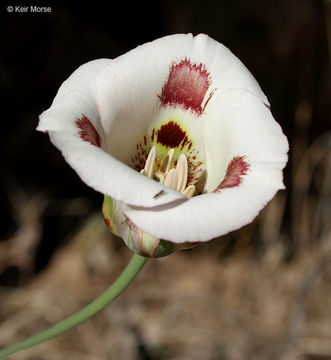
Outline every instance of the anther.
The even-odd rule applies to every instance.
[[[160,166],[158,158],[157,160],[157,153],[156,146],[153,146],[148,155],[146,161],[145,166],[140,172],[141,174],[153,179],[166,186],[174,190],[180,192],[188,198],[194,196],[196,189],[194,185],[187,186],[188,174],[188,162],[186,156],[182,153],[178,158],[177,163],[175,169],[172,163],[174,155],[174,148],[170,149]]]
[[[176,168],[178,174],[177,191],[182,192],[185,190],[187,182],[188,169],[188,165],[186,156],[183,154],[181,154],[178,159],[177,165]]]
[[[144,169],[147,176],[147,177],[152,178],[154,171],[156,156],[156,146],[153,146],[148,155],[145,165]]]
[[[165,174],[167,174],[170,168],[171,162],[174,154],[174,150],[172,147],[166,156],[162,164],[160,171],[164,173]]]
[[[162,184],[164,184],[165,178],[165,174],[162,172],[158,171],[154,173],[153,178],[155,180]]]
[[[168,173],[165,178],[164,185],[172,189],[176,190],[177,188],[178,178],[178,174],[176,169],[171,169]]]
[[[188,198],[189,198],[193,197],[194,194],[196,189],[194,185],[189,185],[182,193]]]

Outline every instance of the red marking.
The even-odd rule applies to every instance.
[[[105,217],[107,216],[104,215],[104,213],[102,210],[102,214],[105,225],[106,223],[107,228],[109,228],[112,232],[112,227],[109,219]]]
[[[144,138],[141,142],[136,144],[136,149],[137,151],[134,157],[131,158],[131,168],[132,166],[135,170],[139,171],[143,168],[147,158],[147,150],[144,144],[145,142],[145,135]],[[146,139],[146,144],[147,142],[147,137]]]
[[[246,174],[249,168],[249,164],[244,160],[244,156],[235,156],[230,162],[227,168],[225,176],[223,180],[217,187],[213,192],[216,192],[222,189],[227,188],[235,187],[239,185],[242,181],[242,176]]]
[[[209,96],[204,105],[203,110],[204,111],[208,103],[214,94],[216,90],[217,89],[213,89],[209,95]]]
[[[89,142],[93,145],[99,147],[101,147],[101,138],[94,126],[88,118],[84,115],[79,119],[76,119],[75,124],[79,129],[78,133],[81,139],[87,142]]]
[[[179,146],[181,142],[185,139],[187,140],[187,138],[186,134],[181,128],[179,125],[172,121],[170,121],[170,122],[166,124],[161,126],[157,133],[157,142],[167,147],[174,148]]]
[[[104,221],[106,225],[110,230],[111,228],[111,227],[109,219],[108,219],[104,217]]]
[[[182,105],[186,110],[190,109],[200,115],[203,113],[204,108],[200,107],[203,101],[211,82],[209,74],[203,64],[192,64],[187,58],[176,64],[174,62],[171,67],[168,79],[162,89],[162,93],[159,97],[161,101],[161,106],[170,105]],[[208,98],[207,103],[212,95],[212,93]]]

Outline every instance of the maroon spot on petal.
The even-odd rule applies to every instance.
[[[242,181],[242,176],[246,174],[249,168],[249,164],[244,160],[245,156],[235,156],[230,162],[227,168],[225,176],[223,180],[217,187],[214,191],[215,192],[225,188],[229,188],[238,186]]]
[[[130,163],[129,165],[134,169],[138,171],[139,171],[143,168],[147,158],[148,152],[148,140],[146,135],[144,135],[143,139],[138,143],[136,145],[136,152],[134,156],[130,159]]]
[[[181,142],[187,140],[187,136],[185,132],[179,125],[172,121],[171,121],[166,124],[161,126],[161,127],[157,132],[157,142],[167,147],[174,148],[179,146]]]
[[[201,115],[204,109],[201,105],[211,82],[209,74],[203,64],[192,64],[187,58],[178,63],[173,63],[171,67],[168,79],[162,89],[162,93],[159,97],[161,102],[161,106],[170,105],[182,105],[186,110],[190,109],[200,115]],[[207,101],[209,101],[211,94]]]
[[[212,97],[217,89],[213,89],[210,93],[207,100],[206,101],[202,110],[203,112],[204,110]]]
[[[93,145],[99,147],[101,147],[101,138],[94,126],[88,118],[84,115],[79,119],[76,119],[75,124],[78,127],[79,131],[78,133],[81,139],[85,141],[89,142]]]

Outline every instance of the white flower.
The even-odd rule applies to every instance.
[[[50,108],[41,114],[38,129],[48,133],[53,144],[60,149],[67,162],[73,167],[84,182],[105,195],[103,210],[106,223],[113,232],[122,237],[131,249],[144,256],[162,256],[179,247],[198,242],[204,242],[239,228],[251,222],[278,190],[284,188],[282,171],[287,161],[288,142],[270,111],[267,99],[256,81],[243,64],[224,46],[205,35],[181,35],[168,36],[143,45],[113,60],[103,59],[90,62],[80,67],[61,86]]]

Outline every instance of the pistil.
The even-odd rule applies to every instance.
[[[145,166],[140,172],[140,173],[161,183],[170,188],[178,191],[184,194],[187,198],[191,198],[194,194],[196,189],[194,185],[187,185],[188,175],[188,164],[186,156],[182,154],[178,157],[176,168],[172,162],[174,154],[174,150],[172,147],[162,162],[157,161],[157,151],[156,146],[153,146],[149,153],[146,161]],[[158,162],[161,164],[157,166]]]

